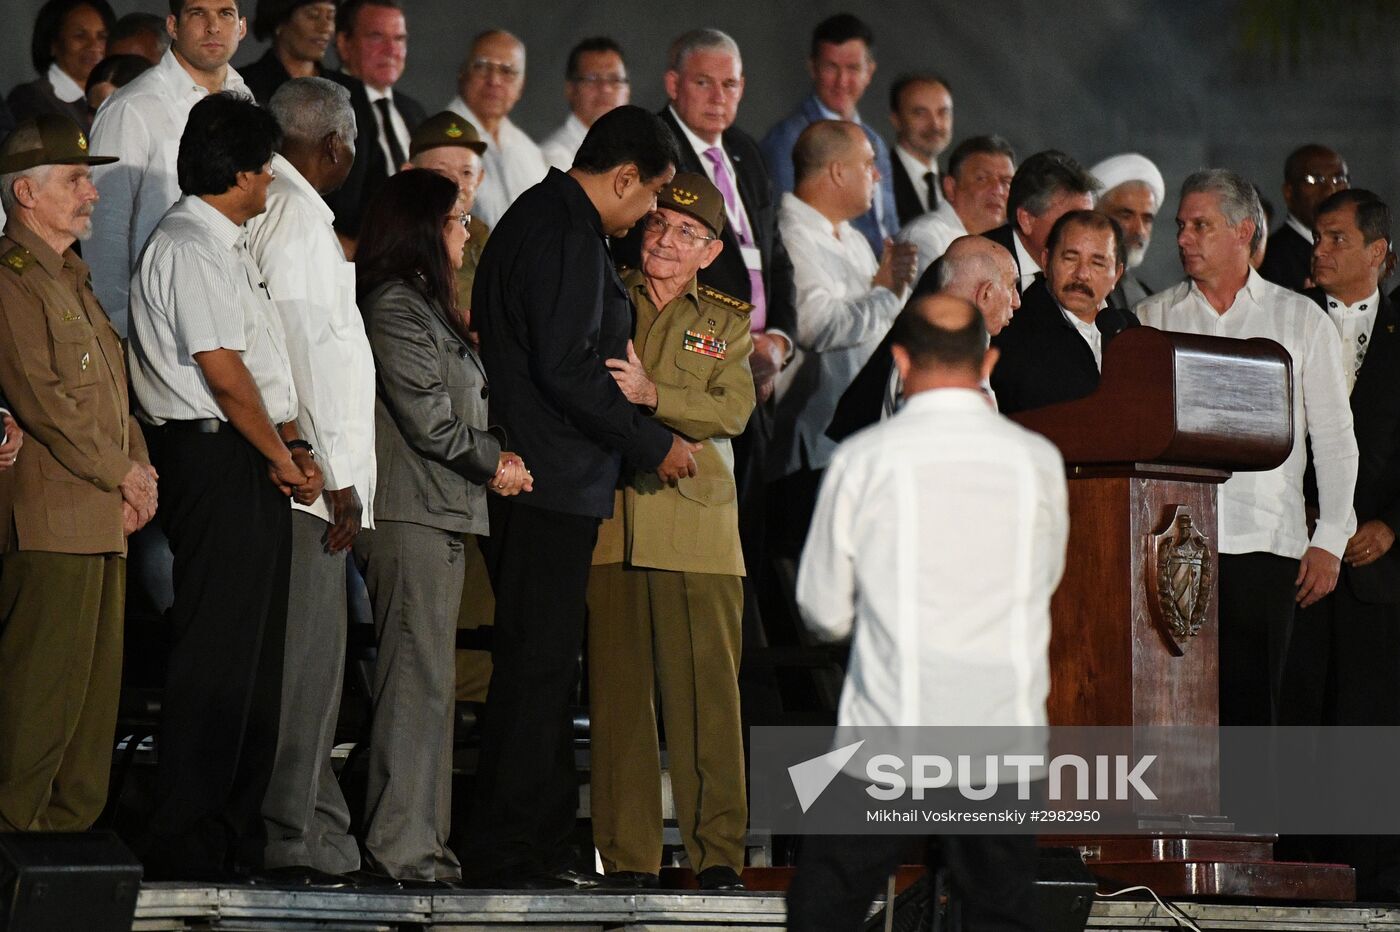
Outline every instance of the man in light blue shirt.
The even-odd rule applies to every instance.
[[[890,151],[884,140],[862,120],[856,109],[875,72],[874,37],[868,25],[852,14],[840,13],[821,21],[813,31],[809,64],[814,86],[812,95],[802,101],[793,113],[772,127],[760,144],[775,186],[781,193],[794,190],[795,180],[791,153],[797,139],[808,125],[819,120],[844,120],[858,124],[870,140],[880,178],[874,203],[869,211],[851,223],[865,236],[877,256],[881,254],[885,237],[894,237],[899,227],[892,189]]]

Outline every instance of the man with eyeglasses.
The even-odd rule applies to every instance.
[[[475,213],[489,226],[493,226],[520,194],[542,180],[549,168],[540,149],[508,116],[520,98],[525,81],[525,47],[515,36],[503,30],[489,30],[478,35],[473,41],[470,54],[459,70],[458,85],[459,95],[444,107],[472,122],[487,147],[483,157],[485,168],[483,180],[477,194]]]
[[[1268,237],[1267,251],[1259,270],[1261,277],[1291,290],[1302,291],[1312,286],[1311,264],[1313,251],[1315,214],[1319,205],[1335,192],[1349,188],[1349,176],[1345,160],[1333,149],[1319,144],[1309,144],[1292,151],[1285,162],[1282,192],[1287,211],[1286,221]]]
[[[588,129],[598,117],[630,100],[630,86],[621,47],[610,37],[598,36],[581,40],[569,53],[566,66],[565,95],[572,111],[563,124],[539,146],[548,165],[567,172]]]
[[[589,650],[592,768],[591,807],[594,841],[613,886],[657,887],[662,848],[661,774],[654,693],[660,684],[672,791],[682,840],[702,890],[740,890],[747,816],[738,682],[744,571],[730,440],[742,433],[756,400],[747,361],[752,347],[748,318],[753,306],[698,282],[696,274],[723,253],[727,212],[721,191],[703,174],[683,171],[658,193],[657,208],[644,220],[640,269],[624,271],[622,278],[637,315],[626,357],[606,360],[623,395],[664,426],[704,445],[695,455],[699,475],[666,485],[652,472],[638,471],[626,478],[611,517],[600,529],[589,586]]]

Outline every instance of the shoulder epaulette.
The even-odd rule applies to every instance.
[[[704,283],[698,285],[697,292],[702,299],[706,299],[728,308],[734,312],[746,315],[753,311],[753,305],[722,292]]]
[[[7,268],[16,274],[21,275],[33,260],[32,254],[24,246],[16,245],[0,256],[0,266]]]

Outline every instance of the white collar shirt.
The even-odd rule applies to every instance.
[[[1022,241],[1020,233],[1013,227],[1012,237],[1019,271],[1019,288],[1022,293],[1034,283],[1035,275],[1042,271],[1037,259],[1032,257]]]
[[[1348,305],[1330,295],[1326,295],[1327,314],[1337,328],[1343,352],[1343,368],[1348,394],[1353,390],[1373,332],[1379,306],[1379,290],[1375,290],[1366,298],[1352,305]]]
[[[286,349],[299,402],[298,433],[314,447],[329,491],[354,486],[363,505],[362,525],[371,528],[376,474],[374,440],[375,369],[372,352],[355,298],[355,269],[345,257],[333,227],[334,214],[311,184],[280,154],[272,162],[277,176],[269,186],[266,211],[247,223],[248,250],[265,279],[286,339]],[[328,521],[332,520],[323,496],[310,506],[292,505]]]
[[[65,103],[73,103],[85,98],[84,88],[58,66],[57,62],[52,62],[45,75],[57,98]]]
[[[405,158],[410,150],[411,132],[394,102],[392,88],[382,89],[372,87],[365,83],[364,87],[367,97],[370,102],[378,130],[378,142],[385,159],[389,175],[395,174],[403,167],[395,161],[387,132],[392,131]],[[385,127],[382,113],[376,103],[380,100],[387,100],[391,126]]]
[[[833,225],[824,215],[789,192],[783,195],[779,215],[779,230],[792,262],[796,299],[796,349],[792,363],[778,376],[776,418],[783,433],[777,443],[784,444],[782,476],[803,468],[820,469],[828,463],[837,445],[825,433],[839,399],[882,340],[902,306],[904,295],[871,284],[879,263],[864,236],[846,221]]]
[[[94,155],[115,156],[120,162],[94,168],[93,177],[101,199],[93,215],[93,235],[82,247],[92,272],[94,290],[118,333],[127,337],[129,288],[140,254],[153,229],[181,194],[176,173],[179,145],[191,108],[209,93],[194,80],[171,51],[167,51],[160,62],[114,93],[98,111],[91,131],[91,151]],[[251,97],[241,77],[229,67],[222,89]]]
[[[1086,323],[1062,306],[1056,304],[1065,319],[1079,334],[1085,341],[1092,352],[1097,368],[1102,371],[1102,335],[1097,326],[1093,321]]]
[[[896,237],[898,242],[915,244],[917,252],[917,269],[915,277],[916,283],[931,264],[939,259],[954,240],[967,234],[967,230],[951,204],[943,199],[933,211],[924,213],[903,226]]]
[[[260,273],[248,252],[245,231],[199,197],[184,197],[171,208],[153,231],[131,285],[131,338],[129,353],[132,384],[144,421],[159,425],[171,420],[226,419],[194,358],[197,353],[222,349],[237,351],[256,384],[268,416],[276,426],[292,420],[298,415],[298,401],[280,319]]]
[[[473,123],[487,148],[482,157],[484,166],[483,177],[477,192],[472,212],[493,229],[509,207],[519,195],[542,180],[549,169],[539,147],[507,117],[502,119],[498,128],[499,140],[486,131],[482,122],[475,116],[462,98],[458,95],[446,107]]]
[[[544,140],[539,146],[546,164],[565,172],[571,168],[575,156],[588,130],[576,114],[571,113],[564,123]]]
[[[1325,313],[1310,298],[1265,281],[1251,268],[1246,283],[1223,314],[1217,312],[1190,278],[1137,304],[1136,313],[1142,324],[1165,330],[1241,339],[1263,337],[1281,344],[1293,359],[1293,448],[1284,463],[1270,471],[1236,472],[1219,490],[1219,550],[1224,553],[1267,552],[1290,558],[1300,558],[1311,544],[1339,557],[1357,527],[1352,502],[1358,466],[1358,454],[1343,370],[1341,344]],[[1312,449],[1319,496],[1319,516],[1310,541],[1304,509],[1303,479],[1309,443]]]
[[[911,182],[912,187],[924,212],[930,211],[928,186],[924,176],[932,171],[934,185],[939,184],[939,171],[936,163],[926,165],[916,156],[905,149],[903,145],[897,143],[893,148],[894,155],[902,164]]]
[[[925,391],[911,397],[897,415],[850,438],[836,453],[824,479],[798,573],[796,600],[808,627],[823,640],[852,639],[850,661],[837,715],[840,726],[1045,726],[1049,678],[1050,599],[1063,573],[1068,535],[1067,489],[1062,458],[1050,442],[995,413],[980,392],[956,388]]]

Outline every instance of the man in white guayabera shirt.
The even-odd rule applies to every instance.
[[[1266,472],[1238,472],[1219,488],[1219,534],[1220,722],[1224,725],[1266,725],[1277,720],[1282,671],[1297,605],[1309,607],[1334,589],[1348,540],[1357,527],[1351,503],[1359,464],[1338,333],[1323,311],[1308,298],[1268,282],[1249,266],[1249,256],[1264,232],[1258,227],[1259,203],[1253,185],[1232,171],[1211,168],[1191,175],[1184,181],[1177,216],[1177,241],[1186,280],[1136,305],[1140,323],[1166,330],[1245,339],[1261,336],[1281,344],[1293,358],[1293,449],[1283,464]],[[1318,518],[1310,536],[1304,508],[1304,470],[1310,445],[1318,485]]]

